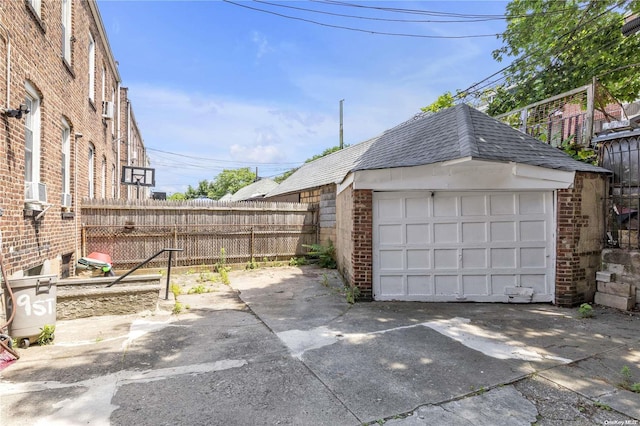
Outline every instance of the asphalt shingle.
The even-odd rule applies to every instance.
[[[568,171],[582,171],[606,173],[606,169],[575,160],[560,150],[521,132],[465,104],[461,104],[434,114],[420,116],[399,125],[385,132],[379,137],[354,168],[354,171],[425,165],[468,157],[481,160],[518,163]]]

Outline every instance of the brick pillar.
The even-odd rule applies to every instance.
[[[373,238],[372,234],[373,230],[372,223],[372,190],[354,190],[353,195],[353,250],[351,258],[353,267],[353,277],[354,283],[360,290],[360,300],[372,300],[372,244]]]
[[[557,199],[557,236],[556,259],[555,303],[560,306],[572,307],[592,300],[595,289],[595,272],[598,267],[604,230],[602,200],[604,199],[606,187],[604,175],[591,173],[577,172],[572,188],[558,190]]]

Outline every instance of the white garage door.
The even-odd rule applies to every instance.
[[[375,192],[373,200],[373,287],[375,300],[514,302],[553,302],[554,285],[553,192],[416,192]]]

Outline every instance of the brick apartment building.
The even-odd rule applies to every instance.
[[[148,196],[147,191],[133,191],[120,183],[123,165],[149,166],[140,131],[135,120],[127,89],[123,86],[95,0],[0,0],[0,218],[1,244],[5,269],[11,278],[53,273],[63,278],[73,273],[75,263],[80,254],[81,214],[82,199],[125,199]]]

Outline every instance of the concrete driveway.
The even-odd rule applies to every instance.
[[[640,424],[640,396],[619,385],[640,382],[640,316],[596,307],[594,318],[580,319],[576,309],[563,309],[548,305],[444,304],[395,302],[347,304],[337,272],[313,267],[295,268],[265,268],[230,273],[231,285],[210,284],[208,293],[179,295],[184,311],[171,316],[172,301],[162,303],[160,311],[143,315],[93,318],[57,322],[55,345],[20,350],[21,359],[0,373],[0,425],[46,424],[183,425],[353,425],[384,422],[394,425],[489,425]],[[184,274],[175,278],[186,289],[195,284]]]

